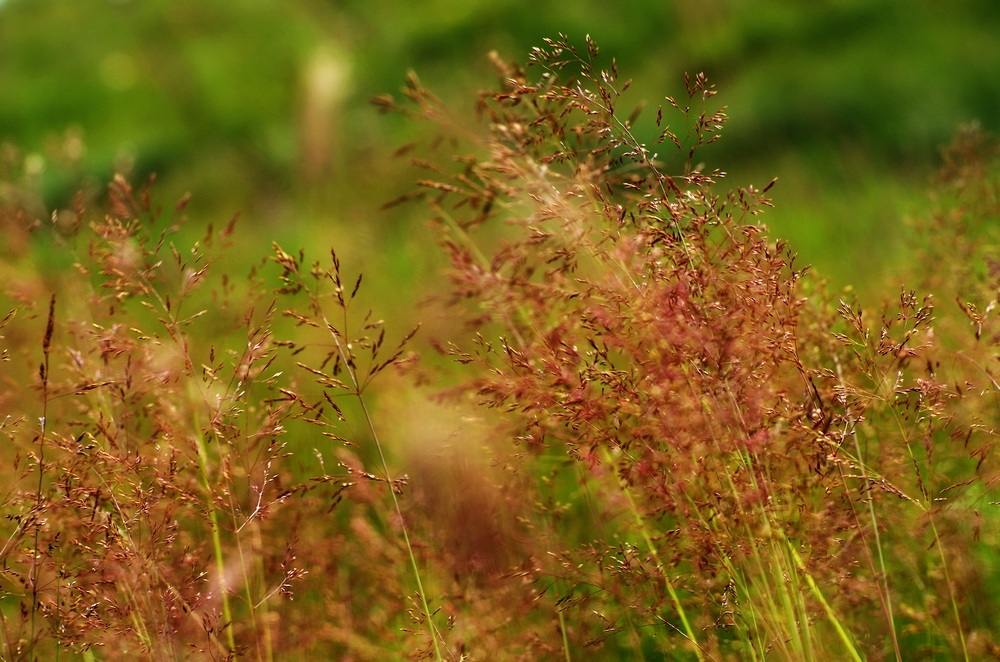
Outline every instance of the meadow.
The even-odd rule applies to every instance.
[[[492,56],[493,82],[467,113],[410,74],[400,94],[375,96],[371,120],[406,127],[392,157],[382,208],[421,220],[406,239],[350,225],[321,233],[274,231],[232,208],[206,224],[197,193],[182,196],[150,179],[112,173],[105,186],[55,193],[29,156],[8,143],[0,157],[2,415],[3,453],[0,656],[4,659],[693,659],[989,659],[998,656],[996,466],[992,445],[997,437],[998,151],[996,139],[973,126],[957,130],[908,227],[907,259],[890,291],[878,280],[864,297],[822,280],[767,228],[780,180],[740,185],[714,164],[732,113],[704,73],[678,74],[675,94],[641,108],[626,72],[593,39],[541,39],[523,62]]]

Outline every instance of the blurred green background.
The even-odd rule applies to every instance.
[[[413,173],[391,153],[423,128],[375,112],[368,98],[398,91],[409,68],[460,114],[472,115],[476,92],[496,83],[488,52],[521,62],[544,37],[564,33],[580,43],[588,33],[635,83],[627,99],[646,103],[650,123],[663,96],[683,93],[682,73],[705,71],[732,119],[722,139],[700,157],[729,174],[728,185],[762,185],[779,176],[765,223],[838,288],[852,282],[864,298],[899,292],[893,275],[906,263],[907,217],[922,214],[938,151],[962,124],[977,122],[994,133],[1000,126],[1000,1],[980,0],[886,2],[861,0],[743,2],[720,0],[542,3],[523,0],[428,0],[421,2],[355,0],[7,0],[0,4],[0,134],[7,166],[40,186],[47,209],[68,205],[79,187],[99,190],[117,170],[138,181],[155,171],[165,205],[190,190],[192,222],[222,224],[236,211],[242,211],[248,255],[263,258],[272,239],[291,249],[306,244],[319,256],[334,243],[352,269],[364,269],[392,308],[408,304],[402,283],[427,282],[433,272],[432,248],[417,206],[380,210],[381,204],[406,190]]]

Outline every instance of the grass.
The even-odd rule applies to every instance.
[[[104,201],[78,197],[76,208],[41,214],[36,196],[9,172],[0,207],[1,225],[25,240],[4,247],[2,432],[5,440],[0,559],[0,655],[5,659],[395,659],[978,659],[999,654],[995,604],[996,485],[996,234],[997,143],[973,130],[962,133],[948,150],[914,249],[928,268],[876,313],[832,296],[762,224],[774,184],[728,188],[724,172],[702,165],[701,150],[719,139],[727,118],[705,76],[685,76],[686,94],[643,116],[627,106],[628,83],[589,39],[579,48],[561,36],[532,51],[527,69],[497,60],[498,88],[479,96],[480,123],[453,113],[412,75],[401,103],[382,97],[380,106],[429,123],[428,141],[401,151],[414,167],[410,203],[421,200],[450,267],[430,285],[429,331],[394,334],[365,303],[365,279],[344,277],[337,251],[327,261],[242,240],[235,221],[190,240],[182,201],[164,212],[151,190],[115,178]],[[35,269],[30,254],[36,244],[59,254]],[[230,258],[260,248],[257,261]]]

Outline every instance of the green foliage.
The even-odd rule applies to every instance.
[[[994,0],[961,0],[945,8],[930,0],[896,3],[851,0],[810,4],[775,0],[765,6],[721,0],[639,0],[623,4],[581,0],[568,7],[512,0],[383,3],[312,0],[201,1],[171,0],[67,2],[63,0],[8,0],[0,5],[0,85],[5,92],[0,114],[0,139],[20,146],[37,166],[44,198],[50,207],[67,205],[80,187],[98,189],[118,171],[139,182],[155,171],[166,198],[193,192],[192,221],[197,225],[242,208],[255,226],[287,228],[286,244],[319,235],[342,246],[346,240],[328,229],[365,226],[395,269],[420,248],[400,242],[392,225],[370,212],[375,205],[398,194],[398,177],[379,156],[412,139],[408,125],[373,119],[366,99],[396,88],[403,72],[412,66],[449,103],[458,104],[489,75],[486,53],[519,54],[556,32],[595,36],[636,78],[637,92],[650,103],[673,90],[685,71],[704,71],[726,91],[726,102],[734,107],[731,136],[703,155],[744,180],[782,179],[768,225],[839,287],[849,283],[878,304],[884,274],[896,273],[906,254],[903,215],[918,213],[936,150],[959,124],[977,120],[996,133],[1000,90],[995,34],[1000,30],[1000,15]],[[324,52],[344,68],[335,103],[310,121],[312,67]],[[307,151],[314,148],[330,157],[329,167],[307,177]],[[365,254],[366,268],[380,257]]]

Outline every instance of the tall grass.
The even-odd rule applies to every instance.
[[[423,332],[397,335],[363,305],[362,277],[344,280],[336,251],[326,264],[276,245],[226,270],[228,256],[246,251],[234,222],[194,235],[185,223],[184,201],[165,213],[149,192],[116,177],[102,202],[81,195],[75,209],[43,214],[16,170],[6,170],[0,194],[0,228],[13,239],[0,249],[4,285],[0,406],[4,469],[0,555],[0,656],[4,659],[396,659],[978,659],[997,655],[996,554],[997,295],[1000,288],[996,238],[998,155],[994,141],[968,130],[948,150],[916,251],[925,266],[876,313],[831,295],[762,224],[772,185],[727,188],[724,173],[701,162],[727,122],[715,90],[702,74],[685,78],[684,93],[640,114],[626,107],[629,84],[589,39],[579,49],[562,36],[533,51],[527,71],[496,58],[500,87],[479,97],[479,124],[446,107],[410,75],[402,105],[384,97],[379,103],[430,123],[428,143],[401,150],[414,160],[416,189],[449,264]]]
[[[540,563],[538,581],[550,575],[587,596],[560,612],[560,629],[574,633],[570,646],[663,652],[693,658],[814,659],[946,655],[967,659],[995,649],[980,606],[960,598],[978,580],[972,555],[991,556],[970,523],[990,515],[997,397],[987,355],[959,368],[934,330],[934,306],[907,289],[872,318],[854,305],[831,300],[759,222],[772,185],[722,188],[724,173],[701,164],[703,149],[718,139],[727,117],[703,75],[687,78],[685,98],[666,98],[647,128],[624,102],[630,82],[621,80],[613,60],[601,68],[597,46],[588,40],[581,50],[562,37],[534,50],[528,72],[500,62],[501,91],[482,95],[478,108],[489,130],[483,139],[411,78],[406,111],[441,125],[444,148],[413,159],[427,175],[418,181],[452,265],[453,295],[475,335],[447,346],[446,353],[474,367],[464,392],[481,405],[503,412],[530,459],[561,457],[583,467],[579,481],[590,482],[605,529],[597,539],[563,530],[558,562]],[[939,227],[929,240],[942,264],[960,274],[985,262],[979,303],[961,307],[978,324],[977,306],[995,307],[998,283],[991,246],[984,255],[971,247],[983,231]],[[994,202],[987,214],[996,212],[996,161],[980,142],[966,138],[960,162],[978,195]],[[966,246],[964,265],[948,259],[952,243]],[[981,332],[951,336],[948,343],[980,343]],[[645,145],[636,135],[656,136]]]

